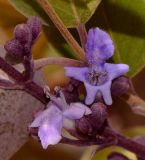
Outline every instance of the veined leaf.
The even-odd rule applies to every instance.
[[[73,27],[77,25],[77,21],[78,19],[82,22],[80,23],[86,23],[93,14],[95,11],[101,0],[48,0],[48,1],[54,8],[66,26],[71,27]],[[38,15],[39,16],[43,19],[43,22],[48,25],[49,23],[48,17],[38,4],[36,0],[9,0],[16,9],[26,16]]]
[[[49,18],[43,10],[39,5],[36,0],[9,0],[10,3],[21,13],[25,16],[27,17],[32,16],[36,16],[36,15],[40,17],[41,17],[42,20],[45,25],[48,25],[49,23]]]

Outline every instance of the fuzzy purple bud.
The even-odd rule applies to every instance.
[[[106,120],[108,115],[107,110],[106,104],[105,106],[103,103],[94,103],[91,107],[92,114],[90,115],[89,116],[90,122],[94,130],[98,131],[103,125],[105,121]]]
[[[31,32],[29,28],[26,24],[20,24],[16,26],[15,29],[14,33],[15,37],[20,43],[24,44],[29,43],[30,44],[32,40],[32,36]]]
[[[128,158],[120,153],[114,152],[113,152],[108,156],[108,160],[130,160]]]
[[[34,42],[38,36],[41,30],[41,27],[42,25],[40,20],[39,17],[31,16],[33,17],[31,17],[28,19],[27,24],[30,29],[32,33],[32,41]]]
[[[92,113],[90,115],[82,117],[82,118],[76,121],[76,128],[78,132],[78,133],[82,134],[86,136],[93,136],[97,134],[99,130],[100,131],[103,128],[105,124],[105,120],[107,119],[107,108],[104,104],[100,103],[96,103],[92,105],[91,109]]]
[[[125,93],[130,89],[130,85],[129,78],[125,77],[126,76],[122,76],[118,78],[113,81],[111,88],[111,92],[113,96],[119,96]]]
[[[79,134],[82,134],[86,136],[91,135],[92,135],[93,129],[91,125],[89,120],[87,119],[89,118],[84,117],[80,118],[82,119],[76,120],[76,128]]]
[[[20,59],[23,57],[23,47],[19,41],[15,39],[12,40],[8,41],[7,41],[4,46],[4,47],[6,50],[8,55],[9,55],[15,58]]]

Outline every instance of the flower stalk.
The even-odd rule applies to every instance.
[[[64,25],[62,21],[57,14],[54,9],[51,5],[47,0],[37,0],[37,1],[47,14],[50,18],[56,27],[60,32],[64,38],[70,46],[74,51],[74,52],[79,59],[81,60],[85,60],[85,54],[83,50],[79,45],[76,40],[75,40],[71,34],[68,30],[66,26]]]

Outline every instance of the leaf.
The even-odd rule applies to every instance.
[[[75,2],[73,5],[73,0],[48,0],[49,2],[54,8],[66,26],[71,27],[75,27],[77,24],[76,16],[73,10],[74,8],[77,14],[77,18],[79,18],[82,23],[86,23],[93,14],[95,11],[101,0],[75,0]],[[9,0],[16,9],[27,17],[33,15],[39,15],[42,19],[44,23],[48,25],[49,23],[48,17],[41,8],[36,1],[37,0]]]
[[[35,16],[36,15],[40,17],[41,17],[42,20],[45,25],[48,25],[49,23],[49,18],[43,10],[38,4],[36,1],[37,0],[30,0],[32,1],[26,0],[20,0],[22,1],[16,0],[9,0],[9,1],[14,7],[15,8],[21,13],[25,16],[27,17],[31,16]]]
[[[20,148],[28,139],[29,132],[28,129],[29,124],[32,122],[32,116],[33,118],[35,112],[43,108],[43,104],[33,97],[27,93],[23,91],[17,90],[4,90],[0,89],[0,107],[1,105],[0,112],[0,155],[1,155],[0,159],[4,159],[6,160],[10,159],[11,156],[20,149]],[[41,70],[35,72],[34,79],[35,82],[41,86],[44,86],[43,76]],[[7,78],[9,81],[9,77],[1,70],[0,71],[0,78]],[[0,53],[3,58],[5,55],[5,50],[2,48],[0,48]],[[23,71],[23,66],[19,64],[19,65],[15,66],[19,71]]]
[[[19,150],[22,145],[28,140],[28,133],[29,135],[28,127],[32,120],[33,114],[41,108],[43,107],[43,106],[40,102],[30,95],[24,92],[15,90],[11,91],[0,90],[0,107],[1,105],[0,112],[0,159],[3,160],[9,160],[12,155]]]
[[[143,0],[134,0],[132,3],[132,0],[127,0],[129,1],[123,0],[116,1],[114,0],[104,0],[99,6],[96,13],[95,14],[90,21],[89,25],[90,27],[94,26],[98,26],[108,31],[112,38],[114,42],[116,50],[114,55],[113,60],[116,63],[125,63],[129,65],[130,66],[130,70],[128,74],[128,75],[132,77],[136,75],[145,65],[145,12],[145,1]]]

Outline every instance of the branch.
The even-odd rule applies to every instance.
[[[124,148],[136,154],[137,156],[138,157],[143,159],[141,160],[145,160],[145,146],[141,145],[142,144],[137,143],[134,141],[122,136],[118,134],[117,136],[118,140],[117,146],[123,147]]]
[[[48,65],[57,65],[66,66],[81,67],[85,66],[85,63],[81,61],[71,59],[67,58],[59,57],[51,57],[47,58],[42,58],[34,61],[34,66],[35,70],[42,69],[40,68],[44,67]]]
[[[57,14],[51,5],[47,0],[37,0],[37,1],[47,14],[50,18],[54,24],[60,32],[64,38],[74,51],[75,52],[77,57],[82,60],[86,59],[85,58],[85,54],[83,50],[79,45],[76,40],[75,40],[71,34],[68,30],[66,26],[64,25],[62,21]]]
[[[24,82],[24,80],[22,74],[19,72],[9,64],[2,58],[0,56],[0,69],[1,69],[11,77],[14,81],[18,82],[19,85],[21,83]]]
[[[13,67],[9,64],[2,58],[0,56],[0,69],[1,69],[6,73],[19,85],[26,91],[39,100],[43,103],[46,104],[48,103],[48,99],[46,99],[43,91],[43,88],[42,88],[35,83],[36,82],[30,81],[25,81],[25,80],[22,74],[19,72]],[[18,87],[17,89],[19,89]]]
[[[25,55],[23,62],[24,68],[25,66],[25,71],[24,76],[26,81],[32,79],[34,74],[34,73],[33,69],[34,71],[33,60],[30,59],[30,57],[26,57]]]
[[[64,136],[60,142],[61,143],[69,144],[79,146],[84,146],[97,145],[101,145],[103,146],[102,149],[105,147],[113,145],[119,146],[132,152],[136,154],[137,156],[138,157],[143,159],[144,160],[145,160],[145,146],[142,145],[134,141],[119,134],[118,134],[111,129],[109,128],[107,128],[103,131],[105,132],[101,135],[103,136],[102,138],[98,138],[83,140],[73,140],[65,137]],[[111,142],[110,139],[111,141],[112,139],[112,144],[108,142]],[[108,146],[107,144],[108,143]]]
[[[99,145],[104,143],[104,140],[102,139],[97,139],[97,138],[90,140],[91,139],[87,140],[75,140],[64,137],[61,138],[63,139],[59,142],[61,143],[73,145],[78,146],[88,146],[95,145]]]
[[[81,42],[83,48],[85,51],[85,46],[87,39],[87,32],[84,24],[81,24],[77,26],[77,31],[78,31]]]

